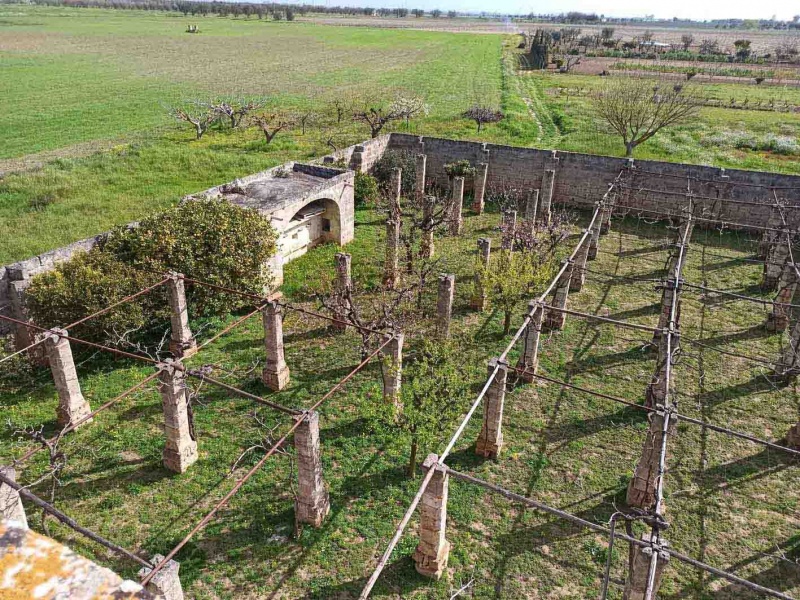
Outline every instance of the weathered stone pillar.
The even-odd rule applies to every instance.
[[[651,412],[648,417],[649,424],[640,458],[628,487],[626,501],[629,506],[646,510],[650,509],[655,503],[657,484],[659,473],[659,466],[665,416],[665,412],[661,410],[657,412]],[[677,424],[677,419],[671,417],[668,424],[667,437],[674,436]]]
[[[780,358],[776,367],[776,374],[780,376],[789,377],[795,376],[800,370],[800,320],[796,321],[791,333],[789,341]]]
[[[399,406],[400,402],[402,374],[402,351],[404,339],[404,333],[397,333],[393,335],[386,335],[392,339],[384,349],[385,356],[385,360],[382,371],[383,377],[383,393],[384,401]]]
[[[21,524],[27,529],[28,525],[25,511],[18,491],[5,483],[0,483],[0,521],[5,519],[15,521]],[[12,467],[8,466],[6,467],[0,467],[0,474],[13,481],[16,481],[16,470]]]
[[[197,352],[197,343],[189,327],[188,308],[185,292],[184,277],[181,273],[169,272],[166,284],[171,312],[171,336],[169,346],[170,352],[178,358],[189,357]]]
[[[774,301],[772,311],[768,317],[766,325],[767,330],[775,332],[784,331],[788,326],[792,308],[788,305],[793,303],[794,298],[798,285],[798,280],[797,267],[788,261],[784,267],[778,286],[778,291]]]
[[[531,301],[528,306],[528,312],[533,314],[526,328],[523,340],[523,351],[519,359],[518,368],[524,371],[518,374],[522,380],[528,383],[532,383],[538,366],[538,354],[539,344],[543,323],[544,312],[542,308],[537,306],[536,301]]]
[[[781,234],[781,237],[771,246],[765,261],[762,282],[760,287],[764,290],[774,290],[776,289],[785,265],[790,256],[790,249],[786,235]]]
[[[572,263],[568,262],[567,267],[560,277],[556,286],[552,302],[552,306],[558,308],[566,308],[569,293],[573,267]],[[544,323],[545,330],[558,330],[563,329],[566,317],[565,313],[555,310],[545,308]]]
[[[791,427],[787,435],[787,445],[792,448],[800,449],[800,422]]]
[[[470,307],[475,310],[484,311],[487,305],[487,292],[483,284],[483,271],[489,268],[491,252],[491,238],[480,238],[477,240],[478,254],[478,258],[476,262],[476,271],[474,275],[474,291],[470,303]]]
[[[652,590],[651,600],[656,600],[664,570],[669,561],[669,553],[660,550],[656,550],[652,547],[642,547],[637,545],[632,547],[633,559],[630,565],[623,594],[623,600],[645,600],[649,576],[651,560],[654,552],[658,551],[654,582]],[[642,534],[641,540],[649,544],[651,540],[651,533],[646,532]],[[666,547],[667,543],[660,539],[660,546]]]
[[[489,362],[488,372],[491,376],[496,366],[498,370],[483,399],[483,424],[476,445],[476,454],[490,458],[497,458],[500,454],[503,445],[502,422],[508,372],[508,363],[494,358]]]
[[[445,339],[449,337],[450,323],[451,319],[454,291],[455,276],[452,274],[441,274],[439,278],[437,302],[437,313],[436,328],[437,336],[441,339]]]
[[[421,238],[421,257],[426,260],[434,257],[434,241],[433,218],[436,202],[436,196],[429,195],[424,197],[423,202],[423,219],[425,226],[422,231]]]
[[[416,157],[415,182],[415,199],[418,205],[422,203],[425,196],[426,168],[427,158],[425,154],[418,154]]]
[[[10,281],[8,287],[10,306],[10,316],[15,319],[27,323],[31,323],[26,306],[26,290],[30,283],[30,279]],[[23,349],[42,339],[46,334],[42,332],[38,332],[34,329],[23,324],[13,324],[14,336],[14,349],[18,351]],[[30,362],[35,365],[44,366],[48,363],[47,353],[43,343],[33,347],[26,353]]]
[[[320,453],[319,420],[319,414],[312,411],[295,418],[303,420],[294,433],[294,442],[297,455],[298,489],[295,505],[296,517],[298,522],[310,524],[315,527],[319,527],[330,510],[329,496],[323,477]]]
[[[282,308],[278,301],[279,294],[272,297],[271,301],[262,309],[262,320],[264,332],[264,344],[266,355],[266,362],[262,372],[262,382],[273,391],[280,391],[288,385],[290,377],[290,371],[285,361],[282,322]]]
[[[147,591],[164,600],[183,600],[184,596],[179,576],[179,572],[180,564],[174,560],[170,560],[167,564],[158,571],[145,587]],[[140,580],[147,575],[153,570],[144,566],[138,573]],[[157,565],[164,559],[163,555],[157,554],[152,557],[151,564]]]
[[[402,169],[396,167],[392,169],[392,171],[389,189],[390,213],[395,219],[399,215],[400,209],[400,202],[402,194]]]
[[[763,233],[762,237],[758,247],[758,257],[764,259],[768,258],[770,250],[778,240],[781,234],[779,230],[783,225],[783,221],[780,210],[776,207],[771,207],[770,214],[766,225],[767,229]]]
[[[589,247],[591,236],[589,235],[581,244],[574,258],[574,265],[570,282],[570,292],[580,292],[586,280],[586,265],[588,258]],[[585,232],[591,234],[590,230],[585,230]]]
[[[60,427],[64,427],[85,418],[91,411],[90,405],[85,399],[81,390],[69,342],[67,331],[60,329],[53,329],[47,335],[45,342],[49,363],[59,400],[57,411],[57,422]],[[89,423],[93,419],[89,419],[80,424],[82,425]]]
[[[549,224],[551,219],[551,208],[554,189],[555,177],[555,169],[546,169],[542,179],[540,204],[538,210],[537,218],[539,223]]]
[[[452,236],[457,236],[461,234],[463,223],[463,203],[464,185],[465,181],[463,177],[454,177],[452,183],[451,211],[450,215],[449,232]]]
[[[653,377],[647,387],[645,398],[645,406],[649,408],[655,408],[665,403],[668,395],[666,375],[667,375],[667,336],[661,336],[656,340],[658,351],[656,366]]]
[[[386,222],[386,248],[383,283],[386,288],[393,289],[399,284],[399,254],[400,240],[401,222],[399,217],[389,217]]]
[[[587,260],[595,260],[599,249],[600,237],[601,223],[603,215],[602,208],[596,218],[591,230],[591,235],[589,239],[589,244],[587,256]]]
[[[616,198],[616,193],[612,191],[608,195],[602,204],[601,214],[599,215],[600,219],[600,228],[599,235],[607,235],[610,231],[614,205]]]
[[[351,268],[351,255],[347,253],[337,253],[335,256],[335,263],[336,277],[334,283],[334,292],[341,298],[347,290],[352,289]],[[333,324],[333,329],[340,332],[345,331],[347,327],[345,320],[346,316],[338,312],[333,315],[336,320]]]
[[[524,217],[527,222],[532,226],[534,226],[536,222],[537,213],[539,201],[539,189],[534,189],[529,192],[526,202]]]
[[[166,441],[162,456],[165,468],[177,473],[184,473],[198,458],[197,445],[194,434],[193,420],[191,416],[188,397],[186,391],[184,372],[176,367],[175,363],[170,358],[164,362],[158,364],[159,374],[159,390],[161,394],[164,419],[164,429]]]
[[[355,146],[350,160],[349,167],[352,170],[356,172],[364,172],[367,170],[364,165],[364,155],[365,149],[363,145]]]
[[[663,330],[669,327],[671,316],[671,308],[673,303],[677,303],[675,315],[676,321],[675,325],[677,330],[679,326],[681,311],[681,299],[680,288],[673,276],[675,270],[672,266],[677,259],[677,255],[675,259],[670,261],[668,271],[670,275],[662,286],[662,294],[661,305],[657,329],[653,334],[653,342],[656,343],[663,337]]]
[[[447,473],[437,469],[422,496],[419,506],[420,515],[419,534],[419,542],[413,556],[417,572],[421,574],[438,580],[446,568],[449,556],[450,545],[446,538],[447,507],[449,483],[449,477]],[[436,469],[438,458],[436,454],[429,454],[422,465],[424,472],[432,468]]]
[[[505,250],[509,250],[513,249],[513,244],[516,232],[517,211],[504,211],[502,214],[502,221],[501,225],[502,229],[502,233],[501,248]]]
[[[483,162],[476,165],[476,172],[474,178],[474,197],[472,207],[473,211],[479,214],[483,214],[485,203],[485,194],[488,172],[488,163]]]

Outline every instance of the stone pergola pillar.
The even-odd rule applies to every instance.
[[[588,259],[589,247],[591,237],[589,234],[581,244],[574,258],[574,264],[570,281],[569,292],[580,292],[586,280],[586,264]],[[588,229],[583,232],[591,234]]]
[[[524,371],[518,374],[521,379],[527,383],[532,383],[538,366],[538,354],[539,344],[543,323],[544,310],[533,300],[528,305],[528,313],[532,312],[532,316],[525,330],[523,341],[523,351],[519,359],[517,367]]]
[[[319,528],[330,509],[329,497],[323,477],[320,452],[319,415],[313,411],[295,417],[302,422],[294,432],[294,442],[297,456],[298,490],[295,504],[296,520]]]
[[[416,157],[415,180],[415,199],[418,205],[422,203],[425,195],[426,169],[427,158],[425,154],[418,154]]]
[[[662,336],[656,340],[658,347],[657,363],[654,374],[646,389],[645,402],[645,406],[649,408],[655,408],[665,403],[668,394],[666,378],[668,355],[667,357],[666,336]]]
[[[654,552],[658,552],[654,581],[651,599],[656,600],[664,570],[669,561],[669,553],[650,547],[644,547],[636,545],[632,547],[633,558],[631,562],[623,593],[623,600],[645,600],[647,589],[651,561]],[[641,541],[651,544],[651,532],[644,532],[641,537]],[[659,539],[659,546],[664,547],[668,546],[665,541]]]
[[[180,563],[174,560],[169,560],[165,566],[161,568],[147,584],[145,589],[157,597],[166,600],[183,600],[184,596],[179,576]],[[163,555],[157,554],[152,557],[151,564],[156,565],[160,563],[165,558]],[[152,569],[145,567],[138,571],[139,578],[141,579],[148,575]]]
[[[385,402],[400,406],[402,374],[402,351],[404,339],[404,333],[397,333],[393,335],[387,335],[391,340],[384,349],[385,357],[385,362],[382,369],[383,377],[383,397]]]
[[[792,448],[796,449],[800,449],[800,422],[791,427],[787,435],[787,445]]]
[[[179,358],[189,357],[197,352],[197,343],[189,327],[188,308],[185,292],[184,275],[176,272],[169,272],[166,284],[170,309],[171,329],[171,335],[169,345],[169,349],[172,354]]]
[[[800,319],[795,322],[792,329],[788,343],[781,355],[776,366],[776,374],[783,377],[794,377],[800,370]]]
[[[399,255],[401,222],[399,216],[390,216],[386,222],[386,247],[383,283],[386,288],[393,289],[399,284]]]
[[[662,284],[662,294],[661,305],[657,329],[653,334],[653,342],[657,344],[663,336],[663,330],[669,327],[673,302],[677,304],[675,315],[676,320],[675,327],[679,327],[681,311],[681,300],[680,287],[672,275]],[[670,273],[674,273],[674,268],[670,268]],[[670,265],[674,264],[671,261]]]
[[[189,401],[186,391],[184,372],[175,365],[171,358],[157,365],[159,372],[158,376],[164,419],[164,430],[166,441],[162,456],[164,467],[176,473],[184,473],[198,458],[198,451],[193,429],[193,424],[189,406]]]
[[[463,198],[465,181],[463,177],[454,177],[452,183],[451,211],[450,215],[449,232],[452,236],[457,236],[461,234],[463,223]]]
[[[655,504],[664,422],[667,414],[662,410],[649,413],[649,425],[644,442],[641,456],[635,469],[633,477],[629,483],[626,499],[628,506],[645,510],[649,509]],[[674,436],[677,428],[677,419],[670,417],[668,425],[667,437]]]
[[[279,295],[275,295],[271,301],[266,304],[262,310],[262,320],[264,332],[264,345],[266,356],[266,364],[262,371],[262,382],[270,389],[274,391],[280,391],[288,385],[290,377],[290,371],[285,361],[282,322],[282,308],[278,301]]]
[[[792,308],[788,305],[793,303],[794,298],[798,285],[798,280],[797,267],[788,261],[784,266],[784,268],[778,284],[778,291],[773,304],[772,310],[768,318],[766,325],[767,330],[775,332],[784,331],[788,326]]]
[[[589,243],[587,257],[588,260],[595,260],[599,249],[601,224],[603,213],[601,208],[591,229],[591,234],[589,239]]]
[[[616,199],[616,193],[613,191],[608,194],[605,200],[602,201],[602,205],[601,214],[599,215],[600,221],[600,226],[599,235],[605,235],[610,232],[612,214],[613,216],[614,203]]]
[[[535,228],[536,221],[539,201],[539,189],[532,189],[529,193],[526,202],[524,217],[530,226]]]
[[[438,456],[430,453],[423,463],[422,467],[425,472],[432,468],[437,469],[423,494],[419,506],[420,517],[419,532],[419,541],[413,556],[417,572],[421,574],[438,580],[446,568],[449,556],[450,545],[446,538],[447,507],[449,483],[449,477],[447,473],[437,468]]]
[[[423,202],[423,220],[426,224],[426,228],[423,229],[421,235],[421,257],[426,260],[434,257],[434,233],[432,225],[436,202],[436,196],[429,195],[424,197]]]
[[[551,306],[562,309],[566,308],[570,287],[570,282],[572,277],[573,263],[568,261],[566,268],[560,277],[556,286]],[[544,320],[544,327],[548,330],[558,330],[563,329],[566,317],[565,313],[557,310],[545,309]]]
[[[542,179],[540,203],[537,216],[538,222],[549,225],[551,218],[551,208],[554,189],[555,177],[555,169],[546,169]]]
[[[27,280],[9,281],[8,286],[10,305],[10,317],[25,323],[32,321],[29,317],[26,305],[26,291],[31,282]],[[31,345],[38,340],[38,335],[34,329],[23,324],[14,323],[13,327],[14,335],[14,349],[18,351]],[[47,363],[46,352],[40,352],[41,344],[28,351],[28,356],[33,364],[43,365]]]
[[[59,401],[57,412],[57,422],[60,427],[65,427],[81,420],[91,413],[90,405],[85,399],[81,390],[68,337],[68,331],[61,329],[53,329],[48,333],[44,343]],[[82,425],[89,423],[93,420],[89,419],[80,424]]]
[[[470,307],[481,312],[485,310],[487,305],[487,292],[483,284],[483,270],[488,269],[490,263],[491,249],[491,238],[479,238],[477,241],[478,253],[478,257],[474,279],[474,288],[473,295],[470,302]]]
[[[502,214],[502,233],[501,248],[505,250],[510,250],[513,248],[513,244],[516,232],[517,211],[504,211]]]
[[[485,202],[484,200],[488,173],[488,163],[483,162],[476,165],[476,172],[474,178],[474,197],[472,207],[473,211],[478,214],[482,214],[484,210]]]
[[[28,524],[25,511],[18,491],[10,486],[0,482],[0,520],[11,520],[20,523],[24,528],[28,528]],[[6,467],[0,467],[0,474],[12,481],[16,481],[16,470],[12,467],[8,466]]]
[[[400,203],[402,192],[402,169],[396,167],[392,169],[389,187],[389,200],[391,205],[390,209],[392,216],[398,215],[400,211]]]
[[[780,231],[778,231],[783,225],[783,220],[779,209],[773,206],[770,211],[770,214],[766,225],[767,229],[763,233],[762,237],[758,247],[758,258],[767,259],[769,255],[770,250],[779,239]]]
[[[449,335],[454,293],[455,276],[452,274],[441,274],[439,277],[437,301],[437,311],[436,328],[437,336],[441,339],[447,339]]]
[[[336,274],[334,284],[334,290],[340,297],[348,290],[352,289],[351,266],[351,255],[347,253],[337,253],[335,256],[335,268]],[[347,326],[345,320],[346,316],[337,312],[333,317],[338,320],[333,323],[333,329],[340,332],[346,331]]]
[[[774,290],[776,289],[785,265],[790,257],[790,248],[786,235],[781,234],[781,236],[775,243],[770,246],[764,266],[763,277],[761,287],[764,290]]]
[[[490,376],[497,366],[498,370],[483,399],[483,421],[481,429],[476,445],[476,454],[489,458],[499,458],[503,443],[502,424],[508,372],[508,364],[495,358],[490,361],[488,367],[488,372]]]

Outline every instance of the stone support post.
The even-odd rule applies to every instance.
[[[334,290],[341,299],[345,293],[352,288],[351,267],[351,255],[347,253],[337,253],[335,256],[335,267],[336,275],[334,285]],[[338,320],[333,323],[333,329],[340,332],[345,331],[347,327],[345,320],[346,316],[338,312],[333,315]]]
[[[413,556],[417,572],[421,574],[438,580],[447,566],[449,555],[450,545],[446,538],[447,504],[448,499],[449,477],[445,472],[437,469],[422,496],[419,506],[420,517],[419,530],[419,542]],[[430,454],[423,463],[423,471],[436,467],[439,458],[434,454]]]
[[[399,263],[400,241],[401,222],[399,217],[389,217],[386,222],[386,245],[383,283],[386,288],[393,289],[399,284]]]
[[[426,172],[426,168],[427,158],[425,154],[418,154],[416,157],[415,182],[415,199],[418,205],[422,204],[425,194]]]
[[[186,390],[184,372],[176,367],[176,363],[169,359],[157,366],[159,370],[159,390],[161,394],[164,419],[164,430],[166,441],[162,456],[164,467],[176,473],[184,473],[198,458],[198,451],[194,433],[193,419]]]
[[[585,229],[584,233],[590,234],[584,239],[575,256],[574,260],[574,264],[570,281],[570,292],[580,292],[586,280],[586,264],[588,259],[589,247],[591,238],[591,231]]]
[[[539,344],[543,323],[544,311],[535,301],[531,301],[528,305],[528,313],[533,313],[531,319],[526,327],[523,339],[523,350],[518,362],[517,368],[524,370],[519,375],[521,379],[527,383],[532,383],[538,367],[538,356]]]
[[[45,345],[50,366],[59,401],[57,411],[57,422],[60,427],[64,427],[85,418],[91,411],[90,405],[85,399],[81,390],[68,337],[67,331],[60,329],[54,329],[46,335]],[[80,424],[82,425],[89,423],[93,419],[89,419]]]
[[[776,374],[785,377],[794,377],[800,370],[800,319],[795,322],[792,329],[788,343],[779,359],[776,369]]]
[[[591,235],[589,239],[589,243],[587,257],[588,260],[595,260],[599,249],[601,224],[603,215],[602,208],[596,218],[591,230]]]
[[[573,265],[570,261],[565,270],[560,277],[556,286],[552,301],[552,306],[559,308],[566,308],[570,287],[570,283],[572,276]],[[544,320],[544,328],[548,330],[558,330],[563,329],[565,322],[566,314],[560,311],[549,309],[545,309]]]
[[[169,272],[166,284],[168,295],[168,301],[170,306],[171,332],[169,347],[171,353],[178,358],[189,357],[197,352],[197,343],[189,327],[188,308],[185,292],[184,277],[181,273]]]
[[[513,244],[516,232],[517,211],[504,211],[502,214],[502,235],[501,248],[505,250],[510,250],[513,248]]]
[[[770,248],[765,261],[762,282],[760,287],[764,290],[776,290],[785,265],[790,257],[790,248],[785,234],[780,234],[779,238]]]
[[[532,189],[529,193],[526,202],[524,217],[526,222],[535,228],[539,201],[539,189]]]
[[[0,483],[0,520],[11,520],[20,523],[24,528],[28,528],[26,514],[18,491],[5,483]],[[8,466],[6,467],[0,467],[0,474],[13,481],[16,481],[16,470],[12,467]]]
[[[540,203],[539,204],[537,218],[540,223],[549,224],[551,219],[551,210],[555,179],[555,169],[546,169],[542,179]]]
[[[784,267],[778,286],[778,291],[773,304],[772,310],[768,318],[766,325],[767,330],[775,332],[784,331],[788,327],[792,309],[788,304],[792,304],[798,285],[797,267],[789,262],[787,262]]]
[[[294,417],[303,421],[294,432],[294,442],[297,455],[298,488],[295,506],[296,518],[298,522],[310,524],[315,527],[319,527],[329,512],[330,508],[329,497],[323,477],[320,451],[319,414],[314,411]]]
[[[402,169],[398,168],[393,168],[392,170],[389,188],[389,200],[391,204],[390,209],[392,217],[397,218],[400,212],[400,204],[402,193]]]
[[[463,177],[454,177],[452,183],[451,211],[450,215],[449,232],[452,236],[457,236],[461,234],[463,223],[463,198],[465,181]]]
[[[432,225],[436,202],[436,196],[429,195],[424,197],[423,204],[423,220],[426,224],[426,228],[421,232],[421,257],[424,259],[431,259],[434,255],[434,233]]]
[[[436,328],[437,336],[441,339],[447,339],[449,336],[454,294],[455,275],[451,274],[441,274],[439,277],[437,301],[437,311]]]
[[[473,211],[479,214],[483,214],[485,203],[485,194],[488,172],[488,163],[483,162],[476,164],[476,172],[474,178],[474,197],[472,207]]]
[[[791,427],[787,435],[787,446],[796,449],[800,449],[800,422],[799,422],[792,427]]]
[[[500,362],[495,358],[490,361],[488,367],[488,374],[492,375],[496,366],[498,370],[483,399],[483,422],[476,446],[476,454],[489,458],[499,458],[503,443],[502,424],[508,372],[508,364],[504,361]]]
[[[645,406],[649,408],[655,408],[665,403],[668,395],[666,376],[667,368],[667,358],[666,336],[662,336],[656,341],[658,349],[657,361],[655,371],[651,380],[646,389],[645,402]]]
[[[383,373],[383,393],[384,401],[399,407],[401,400],[402,364],[402,351],[404,339],[404,334],[400,333],[392,335],[386,335],[392,339],[384,349],[385,361],[382,371]]]
[[[664,571],[669,561],[669,553],[660,550],[656,550],[652,547],[642,547],[637,545],[631,548],[632,558],[623,593],[623,600],[645,600],[653,551],[659,553],[656,564],[655,577],[652,592],[651,599],[655,600],[658,596],[658,592]],[[652,540],[650,531],[642,534],[641,540],[649,544]],[[666,541],[660,540],[660,546],[667,547]]]
[[[657,329],[653,335],[653,342],[656,343],[662,338],[664,329],[668,328],[671,316],[671,309],[673,302],[677,302],[676,315],[676,328],[679,327],[681,308],[681,300],[680,287],[672,275],[674,272],[674,268],[669,270],[670,276],[664,283],[662,287],[662,294],[661,305]],[[671,260],[670,265],[674,264]]]
[[[603,202],[600,217],[600,228],[599,235],[605,235],[610,232],[611,224],[611,220],[613,213],[614,204],[616,200],[616,192],[612,191]]]
[[[473,295],[470,302],[470,308],[483,312],[487,306],[487,292],[483,284],[483,271],[489,267],[491,252],[491,238],[480,238],[477,240],[478,254],[478,258],[476,262],[476,271],[474,275],[474,288]]]
[[[665,412],[660,411],[648,413],[649,425],[644,442],[641,456],[635,469],[633,477],[629,483],[626,501],[629,507],[645,510],[652,508],[655,504],[657,484],[659,473],[660,456],[663,436],[664,421],[666,417]],[[674,436],[677,426],[677,419],[670,417],[668,425],[667,437]],[[669,442],[666,447],[669,451]]]
[[[184,596],[179,576],[179,572],[180,564],[174,560],[170,560],[166,565],[155,574],[144,588],[158,598],[165,600],[183,600]],[[138,573],[140,580],[151,572],[151,568],[143,567]],[[154,555],[150,563],[155,565],[163,561],[164,555]]]
[[[274,391],[280,391],[288,385],[290,377],[290,371],[285,361],[282,322],[282,308],[278,301],[280,295],[276,295],[262,310],[262,320],[264,332],[264,344],[266,356],[266,362],[262,372],[262,381],[270,389]]]
[[[767,229],[764,231],[758,247],[758,257],[762,259],[767,259],[769,255],[770,250],[778,240],[781,234],[779,230],[783,225],[783,221],[780,210],[776,207],[771,207],[770,214],[766,225]]]

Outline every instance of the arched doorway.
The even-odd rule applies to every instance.
[[[311,248],[321,243],[328,242],[341,243],[341,221],[339,208],[335,201],[325,198],[312,201],[298,209],[286,225],[280,237],[279,244],[284,263],[304,254]]]

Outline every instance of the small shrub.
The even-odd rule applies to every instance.
[[[402,194],[411,194],[415,188],[416,170],[416,158],[415,154],[409,151],[386,151],[381,158],[377,161],[373,169],[373,174],[382,188],[386,189],[390,183],[393,169],[398,168],[402,169],[401,182]]]
[[[366,173],[356,172],[354,183],[354,187],[355,207],[361,207],[375,205],[379,198],[379,189],[377,179],[373,176]]]

